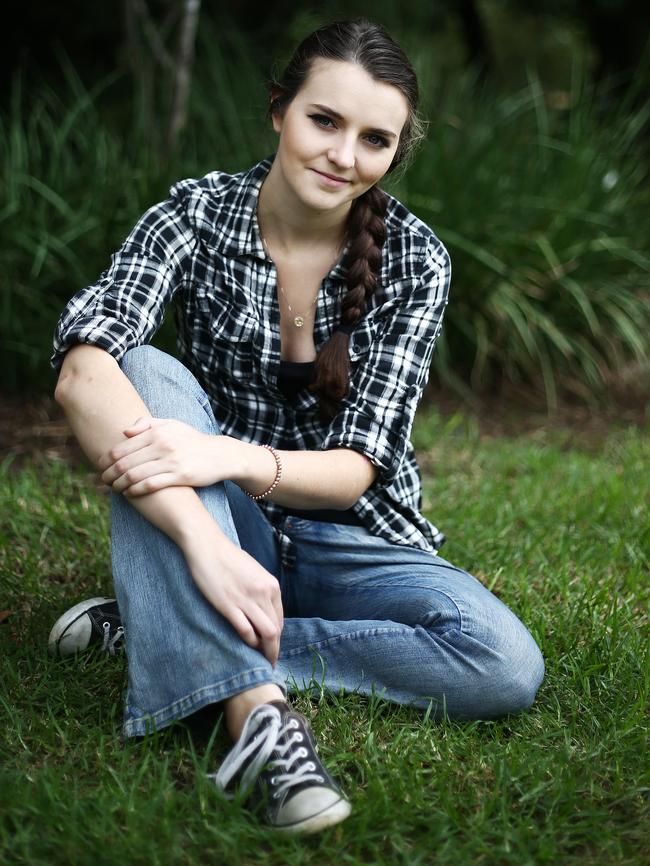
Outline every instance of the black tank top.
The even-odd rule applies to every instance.
[[[289,402],[293,402],[299,391],[313,381],[315,362],[292,362],[281,360],[278,381],[278,387]],[[362,522],[352,510],[316,509],[305,510],[285,508],[285,513],[299,518],[351,525],[364,526]]]

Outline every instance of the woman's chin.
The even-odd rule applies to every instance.
[[[346,208],[352,200],[348,190],[343,191],[339,190],[328,190],[316,189],[307,191],[303,188],[300,192],[298,197],[306,209],[321,212],[329,212]]]

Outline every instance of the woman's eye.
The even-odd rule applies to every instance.
[[[389,142],[383,137],[375,134],[372,134],[367,137],[372,146],[377,147],[389,147]]]
[[[324,115],[314,114],[309,116],[317,125],[325,127],[329,124],[333,124],[330,118]]]
[[[317,114],[308,115],[317,126],[328,129],[336,127],[331,118],[325,115]],[[385,148],[390,146],[388,140],[382,136],[377,134],[369,134],[365,138],[373,148]]]

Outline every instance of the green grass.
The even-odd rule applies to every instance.
[[[188,864],[192,863],[283,864],[527,864],[646,864],[650,855],[648,736],[649,635],[648,525],[650,430],[613,429],[601,444],[580,445],[569,430],[545,430],[511,439],[484,439],[461,417],[445,421],[431,411],[419,415],[413,437],[425,475],[424,510],[449,536],[445,557],[474,572],[521,616],[541,644],[548,672],[531,712],[495,722],[433,723],[416,711],[355,696],[298,697],[297,706],[311,716],[325,761],[353,798],[354,814],[340,827],[309,839],[284,839],[265,830],[240,807],[221,803],[204,775],[215,768],[229,746],[222,730],[207,716],[194,731],[182,723],[139,744],[119,742],[125,661],[89,654],[73,660],[51,660],[45,647],[49,627],[63,609],[91,593],[110,593],[107,498],[94,492],[92,476],[80,469],[38,460],[19,469],[6,462],[0,474],[0,563],[6,607],[15,612],[0,628],[2,725],[0,732],[0,862],[10,864]]]

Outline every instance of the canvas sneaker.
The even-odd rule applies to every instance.
[[[116,600],[111,598],[97,597],[80,602],[61,615],[52,628],[48,640],[48,649],[52,655],[67,656],[82,651],[91,646],[96,646],[110,654],[114,654],[124,648],[124,632]]]
[[[293,711],[283,701],[276,701],[256,707],[248,717],[240,737],[216,773],[208,775],[229,800],[239,795],[249,801],[252,808],[261,810],[266,822],[274,828],[289,833],[313,833],[342,821],[350,815],[351,805],[320,761],[311,729],[305,716]]]

